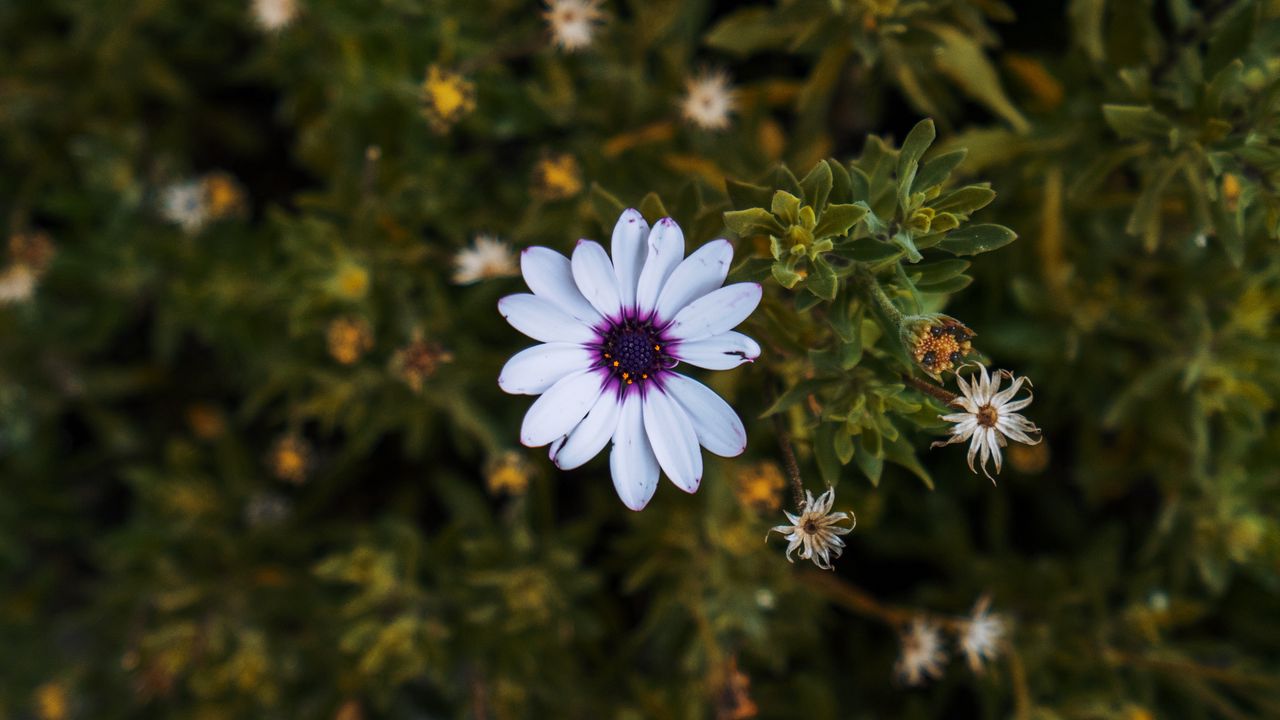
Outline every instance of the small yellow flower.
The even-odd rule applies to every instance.
[[[372,330],[366,320],[360,317],[349,316],[337,318],[330,322],[327,332],[328,348],[330,355],[338,362],[345,365],[355,364],[373,345]]]
[[[1239,202],[1242,192],[1242,187],[1238,177],[1232,173],[1227,173],[1222,176],[1221,185],[1221,192],[1226,210],[1230,212],[1235,212],[1239,206]]]
[[[739,501],[744,505],[762,512],[776,512],[781,506],[781,494],[786,482],[784,476],[775,462],[760,462],[736,476],[735,490]]]
[[[514,496],[523,494],[527,489],[529,478],[529,468],[524,458],[520,453],[513,451],[508,451],[501,454],[495,461],[491,462],[486,477],[486,486],[489,492],[494,495],[504,494]]]
[[[312,451],[308,443],[298,435],[290,434],[282,437],[277,441],[269,456],[269,464],[276,477],[284,481],[294,484],[301,484],[305,481],[312,462]]]
[[[332,279],[332,287],[335,294],[347,300],[354,301],[362,299],[367,293],[370,281],[369,272],[361,265],[351,262],[345,262],[339,269]]]
[[[34,695],[34,703],[37,716],[42,720],[63,720],[69,716],[69,702],[67,690],[63,683],[56,681],[49,681],[36,688]]]
[[[453,125],[475,109],[475,85],[459,74],[432,64],[428,69],[427,76],[421,87],[422,112],[434,131],[444,133]]]
[[[416,331],[410,343],[394,353],[390,365],[391,372],[405,383],[415,392],[421,392],[425,381],[435,373],[440,364],[452,361],[453,355],[436,343],[424,340],[420,331]]]
[[[534,195],[543,200],[552,201],[570,198],[580,194],[583,186],[578,163],[573,156],[566,154],[546,156],[538,162],[533,171]]]
[[[202,187],[205,198],[205,205],[208,218],[217,219],[229,217],[242,213],[245,208],[245,195],[239,184],[228,174],[224,172],[215,172],[205,175],[202,179]]]

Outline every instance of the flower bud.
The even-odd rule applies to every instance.
[[[901,338],[909,353],[920,368],[933,377],[938,377],[941,373],[954,370],[973,350],[970,340],[976,335],[961,322],[949,316],[941,314],[930,314],[904,317],[901,329]]]

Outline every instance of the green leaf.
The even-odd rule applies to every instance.
[[[1103,33],[1103,25],[1105,14],[1105,0],[1072,0],[1067,11],[1073,30],[1073,35],[1089,59],[1094,62],[1102,62],[1105,58],[1105,49]]]
[[[854,203],[859,202],[870,203],[871,199],[871,180],[864,171],[855,166],[849,166],[848,169],[851,185],[850,190],[850,198]]]
[[[928,471],[922,466],[917,457],[913,446],[905,438],[900,436],[885,446],[885,456],[889,461],[907,469],[917,476],[930,490],[934,490],[934,484]]]
[[[864,435],[864,439],[862,451],[854,454],[853,459],[859,468],[869,480],[873,486],[878,487],[882,475],[883,467],[883,459],[878,456],[867,448]]]
[[[837,458],[841,465],[846,465],[853,459],[854,451],[853,436],[843,428],[839,428],[838,431],[833,433],[833,448]]]
[[[785,410],[808,397],[809,395],[819,391],[828,381],[815,378],[800,381],[781,395],[771,406],[761,413],[760,418],[766,418]]]
[[[784,48],[789,43],[796,29],[796,24],[792,22],[781,22],[771,8],[750,7],[740,10],[723,18],[707,33],[705,41],[709,46],[740,55],[747,55],[763,50]]]
[[[803,196],[803,190],[795,176],[785,165],[776,167],[774,174],[774,186],[789,193],[794,196],[799,197]]]
[[[833,175],[830,167],[824,159],[816,164],[800,183],[803,190],[803,195],[805,202],[820,212],[825,206],[833,185]]]
[[[619,217],[626,209],[623,203],[597,183],[592,183],[590,191],[590,200],[594,216],[606,234],[611,232]]]
[[[779,235],[785,232],[785,228],[777,222],[773,214],[763,208],[756,208],[724,212],[724,222],[726,227],[739,238],[746,238],[758,235]]]
[[[991,251],[1013,242],[1017,236],[1010,228],[994,224],[977,224],[960,228],[950,233],[938,244],[938,248],[956,255],[974,255]]]
[[[937,213],[950,212],[967,216],[991,203],[996,196],[995,191],[984,185],[970,185],[958,189],[942,196],[930,205]]]
[[[931,188],[942,185],[968,154],[968,149],[960,149],[939,155],[924,163],[913,183],[910,192],[913,193],[926,191]]]
[[[814,436],[814,456],[822,480],[829,486],[836,486],[840,479],[842,465],[835,450],[835,438],[837,434],[836,428],[830,423],[823,423],[816,430]]]
[[[828,262],[822,257],[817,257],[812,264],[812,268],[806,283],[806,288],[816,296],[825,300],[833,300],[836,296],[838,288],[838,281],[834,270]]]
[[[754,257],[748,258],[732,269],[728,276],[728,282],[760,282],[771,276],[771,269],[774,263],[773,259]]]
[[[833,203],[853,203],[852,190],[852,180],[849,170],[837,160],[829,159],[827,163],[833,175],[833,186],[828,199]]]
[[[965,275],[959,275],[939,282],[919,285],[918,289],[922,292],[941,294],[957,292],[969,286],[974,281],[972,277]]]
[[[919,165],[919,161],[936,137],[936,131],[932,120],[926,118],[915,125],[903,142],[898,157],[896,169],[898,185],[898,197],[905,207],[905,199],[910,193]]]
[[[901,231],[892,236],[891,241],[904,251],[908,260],[913,263],[922,259],[919,249],[915,246],[912,235],[906,231]]]
[[[1102,107],[1105,120],[1118,135],[1123,138],[1152,139],[1167,140],[1173,125],[1165,116],[1150,106],[1107,104]]]
[[[665,208],[659,196],[655,192],[650,192],[643,197],[638,209],[642,215],[650,225],[665,217],[669,217],[669,214]]]
[[[970,267],[971,262],[966,260],[952,259],[946,259],[918,265],[912,267],[910,273],[916,278],[916,282],[920,285],[935,284],[952,278],[962,273]]]
[[[731,203],[735,210],[742,210],[752,208],[769,206],[774,190],[761,186],[737,181],[730,178],[725,179],[727,193]]]
[[[783,262],[775,262],[771,267],[772,274],[776,281],[783,287],[787,289],[792,289],[801,281],[801,276]]]
[[[847,298],[840,302],[833,304],[829,319],[830,324],[841,342],[849,343],[854,340],[856,328],[851,313],[851,303]]]
[[[800,197],[782,190],[777,190],[773,196],[770,211],[783,223],[794,224],[798,221],[801,202]]]
[[[865,206],[848,204],[835,204],[827,206],[813,232],[815,238],[820,239],[830,237],[841,237],[847,234],[854,225],[865,217],[868,211]]]
[[[922,22],[922,26],[934,33],[942,43],[935,51],[934,58],[937,70],[955,81],[965,93],[1004,119],[1016,132],[1023,133],[1029,131],[1030,125],[1005,94],[997,73],[975,36],[954,26]]]

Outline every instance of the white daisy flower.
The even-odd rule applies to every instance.
[[[543,14],[550,30],[553,39],[564,51],[571,52],[591,45],[596,26],[603,20],[603,14],[600,8],[600,0],[549,0]]]
[[[727,129],[730,123],[730,115],[735,109],[735,98],[728,74],[722,71],[705,71],[686,80],[686,92],[680,102],[681,112],[685,119],[696,127],[713,131]]]
[[[984,661],[994,660],[999,652],[999,644],[1004,638],[1006,631],[1005,621],[1001,616],[988,614],[991,597],[984,595],[976,602],[970,618],[962,623],[963,632],[960,638],[960,644],[971,670],[976,673],[981,673],[984,667]]]
[[[987,469],[988,459],[994,458],[997,475],[1002,467],[1001,448],[1006,445],[1006,437],[1030,445],[1038,444],[1042,438],[1031,438],[1028,433],[1040,433],[1039,428],[1017,412],[1030,404],[1033,397],[1031,393],[1021,400],[1012,400],[1025,382],[1030,388],[1031,382],[1024,377],[1014,377],[1008,370],[1000,370],[992,377],[984,366],[978,363],[979,371],[971,383],[957,374],[957,382],[963,394],[950,404],[963,408],[964,412],[940,416],[941,420],[956,424],[951,429],[951,437],[945,441],[934,442],[931,447],[939,447],[968,440],[970,442],[967,456],[969,468],[976,473],[974,462],[976,456],[980,456],[980,465],[989,479],[995,480]],[[1011,380],[1011,386],[1000,391],[1002,378]]]
[[[913,620],[907,631],[901,635],[901,654],[895,666],[895,670],[904,683],[911,686],[920,685],[928,679],[936,679],[942,675],[942,667],[947,659],[938,625],[919,617]]]
[[[207,200],[204,186],[201,180],[195,179],[172,184],[162,191],[159,204],[160,213],[167,221],[179,225],[188,233],[193,233],[199,230],[209,219]]]
[[[495,238],[485,235],[479,235],[474,240],[471,246],[458,252],[454,259],[455,269],[452,281],[456,284],[470,284],[486,279],[519,275],[515,257],[509,245]]]
[[[262,29],[271,32],[278,31],[289,25],[296,17],[298,10],[297,0],[253,0],[252,11],[255,20]]]
[[[846,512],[831,512],[834,499],[834,488],[830,488],[816,500],[806,489],[806,499],[798,515],[784,512],[790,524],[773,527],[770,531],[782,534],[789,542],[786,552],[787,561],[793,562],[792,553],[798,549],[800,560],[810,559],[821,569],[832,570],[831,556],[838,558],[843,552],[844,542],[840,536],[847,534],[856,526],[856,519]],[[837,524],[846,520],[851,520],[850,527],[843,527]]]
[[[733,457],[745,450],[746,430],[731,406],[704,385],[674,370],[680,362],[712,370],[729,369],[757,358],[762,350],[754,340],[732,330],[755,310],[763,293],[758,283],[740,283],[722,287],[732,258],[733,246],[723,238],[709,242],[685,259],[683,231],[670,217],[659,220],[651,230],[639,212],[631,208],[621,215],[612,234],[612,258],[596,241],[580,240],[570,260],[546,247],[527,248],[520,258],[524,277],[533,293],[507,296],[499,302],[499,311],[517,330],[543,343],[516,354],[501,371],[499,386],[508,393],[540,395],[524,417],[520,441],[531,448],[550,444],[550,457],[560,469],[579,468],[613,440],[609,463],[614,485],[624,504],[633,510],[643,509],[656,491],[660,468],[683,491],[695,493],[702,478],[703,464],[699,444],[718,456]]]

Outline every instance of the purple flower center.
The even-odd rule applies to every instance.
[[[627,385],[648,381],[676,364],[675,359],[666,353],[667,342],[649,320],[624,319],[610,324],[601,333],[600,345],[601,363],[621,385]]]

